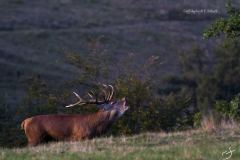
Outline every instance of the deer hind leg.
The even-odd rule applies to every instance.
[[[29,147],[36,146],[39,144],[39,141],[30,139],[28,139],[28,145]]]
[[[26,132],[26,134],[28,142],[28,146],[35,146],[39,144],[40,142],[41,144],[41,136],[39,134],[35,134],[31,132]]]
[[[28,146],[36,146],[41,143],[46,143],[50,142],[55,141],[53,138],[47,135],[40,135],[40,136],[32,138],[30,136],[28,139]]]
[[[43,132],[40,132],[42,131],[38,128],[33,126],[30,126],[25,128],[25,132],[28,142],[28,146],[35,146],[42,142],[43,142]]]
[[[43,135],[36,133],[38,134],[30,133],[25,135],[27,135],[28,142],[28,146],[35,146],[42,142],[43,141],[42,136]]]

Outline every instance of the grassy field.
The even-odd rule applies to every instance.
[[[222,131],[206,132],[198,130],[193,130],[191,131],[168,133],[147,133],[129,137],[118,137],[114,138],[112,137],[95,139],[79,142],[62,142],[43,145],[37,147],[29,148],[0,149],[0,160],[15,160],[44,159],[59,160],[100,159],[122,159],[126,160],[131,159],[142,160],[146,159],[179,160],[219,160],[228,158],[230,154],[221,155],[225,151],[229,152],[229,147],[234,150],[230,159],[233,160],[239,160],[240,154],[240,130],[226,130]]]

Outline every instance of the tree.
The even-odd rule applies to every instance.
[[[225,36],[226,37],[231,38],[235,38],[240,36],[240,11],[238,8],[234,8],[231,3],[230,1],[229,1],[226,8],[227,10],[227,18],[221,18],[217,20],[212,24],[210,28],[206,29],[206,30],[204,33],[204,37],[206,38],[210,38],[216,36],[218,36],[224,34]]]
[[[224,19],[223,18],[219,19],[213,23],[211,27],[207,29],[204,33],[204,38],[210,38],[216,36],[224,35],[222,43],[216,48],[215,55],[215,63],[213,69],[212,79],[214,80],[215,88],[214,92],[215,94],[215,102],[214,109],[219,113],[225,118],[239,120],[240,117],[238,112],[239,108],[239,102],[237,96],[240,92],[240,59],[240,38],[239,40],[240,32],[240,9],[233,7],[230,2],[226,5],[228,17]]]

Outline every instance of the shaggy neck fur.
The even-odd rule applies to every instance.
[[[118,116],[118,114],[116,110],[112,110],[110,111],[100,111],[95,114],[89,115],[86,120],[87,120],[88,124],[88,127],[91,133],[91,137],[98,136],[104,133],[110,128],[111,124],[113,124],[116,120]]]

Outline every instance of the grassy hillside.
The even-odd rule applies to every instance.
[[[0,149],[0,160],[26,160],[35,159],[35,160],[42,159],[61,160],[98,159],[125,159],[123,160],[131,159],[142,160],[146,159],[167,160],[211,160],[224,159],[228,157],[228,154],[222,156],[222,152],[229,151],[230,146],[231,150],[235,150],[232,155],[231,160],[237,160],[240,156],[240,131],[230,129],[228,130],[222,130],[211,132],[206,132],[198,130],[194,130],[182,132],[168,133],[147,133],[129,137],[118,137],[114,138],[112,137],[95,139],[79,142],[66,142],[54,143],[31,148]]]
[[[100,40],[99,47],[111,57],[116,64],[121,63],[121,58],[131,53],[135,54],[137,58],[132,61],[134,63],[139,63],[149,56],[154,55],[161,57],[162,64],[156,74],[162,77],[166,74],[178,72],[177,54],[182,49],[191,47],[193,43],[198,43],[205,48],[208,48],[209,43],[202,40],[202,31],[216,18],[223,16],[225,13],[225,0],[203,1],[196,2],[189,0],[185,0],[181,4],[177,1],[163,1],[155,0],[150,2],[143,0],[137,2],[128,0],[118,1],[104,0],[100,2],[93,0],[82,1],[70,0],[37,1],[15,0],[1,0],[0,5],[0,70],[1,74],[0,85],[2,92],[0,96],[10,104],[14,102],[15,106],[20,101],[24,91],[24,82],[32,75],[40,75],[56,85],[71,80],[78,74],[78,70],[73,66],[69,65],[65,60],[65,54],[71,52],[76,52],[82,54],[87,54],[96,41]],[[193,8],[218,9],[218,14],[187,15],[183,13],[183,9]]]

